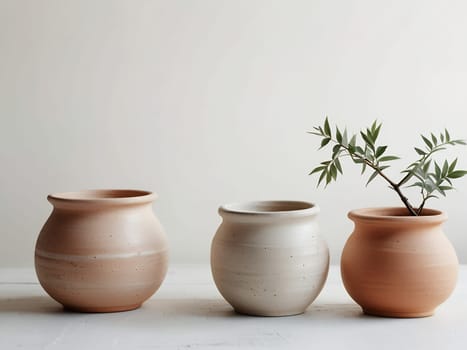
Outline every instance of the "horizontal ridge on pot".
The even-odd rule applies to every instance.
[[[40,282],[49,295],[69,309],[90,312],[103,312],[128,310],[138,307],[158,289],[164,278],[167,270],[168,256],[167,240],[163,229],[152,210],[152,203],[156,196],[149,191],[129,190],[89,190],[78,192],[69,192],[49,195],[48,199],[53,204],[54,208],[38,237],[35,252],[35,260],[36,272]]]

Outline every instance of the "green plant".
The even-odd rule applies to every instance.
[[[378,176],[384,179],[397,194],[408,210],[411,215],[417,216],[421,214],[427,200],[433,198],[437,198],[437,193],[446,196],[446,191],[453,189],[452,180],[462,177],[467,174],[466,170],[457,170],[457,159],[451,162],[446,161],[439,163],[433,159],[433,155],[449,146],[466,145],[466,141],[459,139],[452,139],[447,129],[437,137],[432,133],[428,136],[421,135],[424,144],[423,148],[416,147],[414,148],[419,157],[416,161],[408,165],[402,172],[402,178],[398,181],[391,180],[383,171],[390,167],[389,162],[400,159],[398,156],[386,154],[388,145],[377,145],[378,138],[382,124],[376,121],[369,127],[356,134],[348,135],[347,130],[335,126],[335,133],[331,127],[327,116],[322,126],[314,127],[314,131],[308,133],[321,137],[320,149],[333,144],[331,159],[323,162],[311,171],[309,175],[319,173],[318,186],[325,182],[326,186],[332,181],[337,179],[338,173],[343,174],[341,158],[348,157],[355,163],[361,165],[362,175],[369,168],[373,171],[366,184],[367,185]],[[406,187],[419,187],[422,199],[418,206],[413,206],[407,197],[401,190]]]

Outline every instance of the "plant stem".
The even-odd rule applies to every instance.
[[[418,209],[417,210],[417,215],[421,215],[423,209],[426,201],[427,199],[428,198],[424,197],[422,202]]]
[[[419,215],[410,203],[408,199],[402,192],[400,188],[401,186],[399,183],[397,184],[390,179],[372,162],[366,158],[360,156],[356,154],[351,153],[348,147],[345,146],[340,143],[339,144],[346,150],[354,161],[355,157],[361,160],[370,167],[378,173],[381,177],[387,181],[392,189],[397,193],[399,197],[406,207],[412,216],[417,216]]]
[[[410,214],[414,216],[418,216],[419,214],[414,209],[410,203],[408,199],[402,192],[399,185],[395,183],[386,176],[380,169],[367,159],[365,158],[364,160],[366,164],[376,171],[379,175],[389,183],[391,187],[398,195],[410,213]]]

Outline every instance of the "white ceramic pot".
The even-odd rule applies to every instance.
[[[320,292],[326,280],[329,266],[329,252],[326,244],[320,235],[316,217],[320,209],[312,203],[293,201],[261,201],[226,205],[219,208],[219,213],[223,220],[213,240],[211,250],[211,267],[214,280],[222,296],[240,313],[263,316],[283,316],[303,313]]]

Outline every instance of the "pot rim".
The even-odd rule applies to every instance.
[[[219,213],[222,217],[223,214],[262,216],[298,217],[314,215],[319,213],[320,209],[316,204],[305,201],[283,200],[264,200],[260,201],[254,201],[238,202],[226,204],[219,207]]]
[[[48,195],[47,198],[52,204],[99,204],[135,204],[152,202],[157,198],[156,194],[152,192],[143,190],[127,189],[89,189],[87,190],[54,193]]]
[[[358,220],[365,221],[375,221],[396,222],[413,223],[422,221],[426,223],[431,222],[442,222],[446,221],[448,217],[446,213],[440,210],[428,208],[424,208],[421,216],[410,216],[406,207],[368,207],[366,208],[360,208],[349,211],[348,216],[352,221]]]

